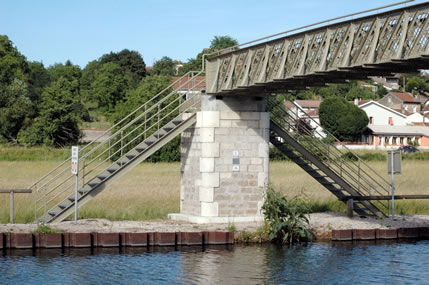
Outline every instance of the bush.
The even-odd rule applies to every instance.
[[[309,210],[306,203],[302,199],[296,198],[288,200],[278,192],[277,192],[271,187],[269,187],[266,193],[265,201],[262,208],[264,212],[265,220],[269,229],[269,236],[270,240],[280,242],[284,244],[291,244],[312,239],[312,235],[308,229],[309,225],[309,220],[305,215]]]

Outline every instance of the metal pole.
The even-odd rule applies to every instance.
[[[391,164],[392,182],[392,219],[394,219],[395,214],[394,197],[395,192],[394,177],[394,151],[391,151]]]
[[[76,174],[75,177],[75,213],[74,220],[75,224],[77,224],[78,214],[78,174]]]
[[[10,223],[13,224],[14,224],[14,191],[11,191],[10,194]]]

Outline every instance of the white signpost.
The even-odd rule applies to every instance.
[[[392,174],[392,218],[394,218],[395,214],[395,206],[394,199],[395,193],[394,174],[400,174],[402,171],[402,164],[401,151],[388,151],[388,161],[387,159],[388,174]]]
[[[78,211],[78,173],[79,167],[78,163],[79,159],[79,151],[78,146],[72,146],[72,152],[71,167],[71,171],[74,176],[75,174],[75,217],[74,215],[75,224],[77,223]]]

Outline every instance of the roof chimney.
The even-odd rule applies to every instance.
[[[356,98],[354,99],[354,103],[357,107],[358,106],[359,100],[360,99]]]

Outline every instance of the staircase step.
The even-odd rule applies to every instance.
[[[145,143],[149,146],[153,144],[155,141],[146,141]]]
[[[89,182],[88,185],[93,188],[100,184],[101,183],[95,182]]]
[[[134,149],[139,152],[144,152],[142,151],[146,150],[146,147],[139,146]]]
[[[90,192],[89,190],[81,189],[77,191],[82,195],[84,195]]]
[[[95,176],[100,179],[102,181],[106,179],[107,177],[108,176],[100,175]]]
[[[175,128],[171,127],[167,126],[167,127],[162,128],[167,132],[171,131],[171,130]]]
[[[182,120],[173,120],[172,123],[176,125],[176,126],[182,123],[184,121]]]
[[[111,173],[113,173],[117,171],[119,169],[113,168],[108,168],[107,171]]]
[[[119,166],[123,166],[127,164],[129,162],[122,161],[118,161],[116,162]]]
[[[130,160],[131,160],[137,156],[133,154],[127,154],[126,157]]]
[[[68,199],[69,201],[74,202],[75,200],[74,196],[72,197],[68,197]]]
[[[161,138],[166,134],[154,134],[154,135],[157,139]]]
[[[62,209],[64,209],[68,207],[68,205],[64,204],[59,204],[58,206]]]
[[[48,214],[54,217],[55,215],[56,217],[57,213],[53,211],[49,211]]]

